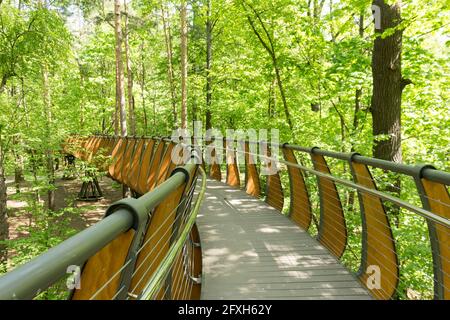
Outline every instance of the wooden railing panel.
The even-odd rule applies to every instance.
[[[135,138],[128,138],[128,142],[126,151],[124,155],[123,163],[122,168],[122,176],[123,184],[130,186],[131,182],[129,174],[130,172],[132,161],[135,151],[135,149],[137,141]]]
[[[172,239],[175,221],[178,211],[178,207],[185,191],[186,184],[184,184],[176,190],[156,208],[151,217],[143,242],[143,246],[137,258],[134,275],[131,282],[131,292],[138,294],[142,291],[145,285],[156,270],[169,249]]]
[[[335,183],[331,180],[324,177],[318,177],[318,185],[320,200],[320,211],[321,209],[318,237],[318,240],[325,246],[337,257],[341,257],[346,248],[347,240],[347,231],[345,219],[339,195]],[[328,174],[331,174],[325,159],[322,155],[318,155],[313,152],[311,155],[312,160],[315,170]]]
[[[230,186],[236,187],[240,187],[240,179],[236,156],[236,152],[232,142],[224,140],[224,147],[226,154],[226,165],[227,169],[226,176],[226,183]]]
[[[155,178],[157,179],[155,185],[157,186],[166,180],[170,173],[176,166],[174,162],[172,160],[172,151],[175,145],[174,143],[170,142],[166,142],[166,147],[164,151],[161,162],[157,171],[158,173],[157,177]]]
[[[390,223],[381,199],[378,197],[362,192],[358,192],[360,202],[362,226],[363,235],[362,238],[362,257],[361,266],[358,275],[361,282],[366,286],[373,272],[379,272],[379,285],[373,286],[371,285],[368,289],[375,298],[380,299],[389,299],[393,297],[396,292],[399,280],[399,265],[397,253]],[[357,163],[350,161],[353,176],[356,183],[371,189],[377,189],[370,171],[366,165]]]
[[[288,175],[289,175],[290,197],[290,201],[289,216],[297,225],[306,230],[308,229],[311,223],[312,217],[311,202],[310,204],[309,196],[302,171],[294,166],[287,165]],[[295,156],[292,150],[287,148],[282,148],[283,153],[285,160],[293,164],[298,164]]]
[[[152,139],[151,139],[147,141],[144,152],[139,169],[139,175],[138,187],[136,191],[140,194],[145,194],[147,191],[147,182],[148,176],[150,172],[151,163],[152,163],[154,155],[154,151],[156,148],[155,144],[159,143],[158,142]]]
[[[212,148],[211,153],[211,159],[210,170],[209,174],[211,178],[217,180],[217,181],[221,181],[222,178],[220,164],[218,164],[222,161],[219,162],[217,153],[216,148],[215,148],[213,143],[211,143],[210,142],[209,147]]]
[[[112,162],[109,168],[109,172],[112,178],[120,182],[122,182],[122,168],[123,162],[128,140],[124,138],[119,138],[119,139],[113,151],[112,158],[113,156]]]
[[[203,267],[202,264],[202,252],[200,235],[196,224],[195,223],[191,231],[190,238],[192,242],[193,250],[191,257],[190,255],[191,263],[192,268],[190,273],[193,277],[196,282],[192,284],[192,290],[189,299],[194,300],[199,300],[201,296],[201,279]]]
[[[259,176],[256,165],[256,160],[254,155],[250,154],[250,148],[249,143],[247,140],[244,144],[245,168],[246,166],[245,175],[245,187],[246,193],[251,195],[255,197],[259,197],[261,193],[261,189],[260,185]]]
[[[139,139],[136,145],[134,154],[131,160],[130,171],[129,169],[128,178],[128,186],[133,190],[137,192],[139,183],[139,174],[140,168],[142,164],[142,160],[144,153],[145,149],[145,145],[147,141],[146,139]]]
[[[428,221],[430,237],[432,244],[434,264],[435,286],[435,299],[441,299],[450,300],[450,228],[440,224]],[[423,201],[427,204],[428,209],[442,217],[450,219],[450,198],[447,186],[442,184],[424,179],[421,180],[425,194]]]
[[[160,141],[156,147],[154,151],[153,158],[152,158],[148,174],[146,182],[146,192],[148,192],[152,190],[156,185],[159,173],[159,169],[161,165],[161,162],[165,153],[166,147],[167,149],[167,145],[164,141]]]
[[[91,299],[100,300],[111,300],[116,294],[120,284],[121,277],[121,273],[112,278],[120,269],[124,264],[126,259],[135,234],[135,230],[131,229],[118,237],[89,259],[83,268],[80,280],[80,289],[76,289],[73,294],[72,300],[87,300]],[[96,294],[98,290],[104,286],[109,281],[105,288],[100,291]]]
[[[277,165],[274,161],[270,160],[268,162],[268,166],[270,173],[267,177],[266,190],[266,195],[265,202],[269,205],[281,212],[282,212],[284,204],[284,197],[282,185],[280,175],[278,170]],[[267,152],[267,156],[271,158],[271,152],[270,148],[266,144]]]

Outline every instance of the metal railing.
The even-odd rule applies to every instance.
[[[318,241],[352,270],[364,286],[378,299],[430,298],[441,299],[450,299],[450,198],[448,192],[450,174],[436,169],[429,165],[411,166],[362,156],[356,153],[341,153],[287,144],[270,144],[264,141],[253,141],[234,139],[224,139],[218,142],[211,138],[206,141],[201,137],[196,137],[198,146],[213,162],[209,167],[210,176],[222,181],[222,171],[226,170],[225,182],[232,186],[244,188],[248,194],[258,197],[264,197],[266,202],[281,212],[286,214],[301,227],[317,237]],[[264,166],[278,167],[275,174],[264,176],[259,173]],[[402,190],[397,181],[407,185],[410,194],[401,194]],[[270,156],[279,152],[282,156]],[[411,222],[403,224],[400,220]],[[269,147],[269,151],[260,149]],[[229,160],[225,164],[223,158]]]
[[[31,299],[67,275],[68,270],[75,266],[82,270],[74,280],[70,299],[140,299],[149,297],[149,293],[162,288],[166,290],[163,297],[172,298],[174,293],[169,289],[179,285],[181,281],[190,285],[177,293],[184,298],[199,298],[200,290],[201,264],[196,265],[192,263],[202,257],[197,237],[195,219],[205,192],[206,180],[204,171],[196,165],[195,151],[186,165],[179,167],[172,166],[162,169],[164,157],[152,160],[161,162],[157,172],[148,172],[149,175],[157,173],[159,180],[153,184],[151,189],[137,199],[131,198],[121,200],[110,206],[103,220],[77,234],[37,257],[0,277],[0,299]],[[98,144],[110,144],[111,137],[91,137],[86,140],[78,139],[82,144],[83,157],[87,158],[87,153],[100,151],[89,147],[92,139],[97,139]],[[172,258],[182,256],[183,274],[178,270],[171,270]],[[194,193],[198,174],[201,179],[201,188],[197,194]],[[171,283],[167,278],[169,274],[175,280]],[[166,279],[165,283],[161,284],[161,275]],[[192,244],[193,248],[188,248],[188,243]],[[194,197],[196,201],[192,207]],[[146,294],[142,294],[144,287]]]
[[[222,181],[222,171],[226,169],[226,184],[243,188],[251,195],[264,198],[267,203],[286,215],[300,227],[306,230],[351,270],[372,295],[378,299],[413,298],[416,292],[420,298],[450,299],[450,199],[448,191],[450,174],[436,169],[429,165],[411,166],[362,156],[356,153],[348,154],[286,144],[270,145],[277,150],[261,151],[269,143],[230,139],[217,144],[203,143],[182,146],[189,152],[193,149],[215,160],[209,166],[210,176]],[[206,187],[205,173],[198,162],[191,162],[182,168],[175,168],[171,158],[175,144],[167,138],[93,136],[88,138],[73,138],[79,145],[77,156],[89,161],[98,154],[111,158],[110,164],[100,165],[116,180],[129,186],[139,198],[122,201],[111,206],[103,220],[22,266],[0,278],[0,299],[29,299],[65,275],[68,265],[84,265],[80,280],[81,288],[73,291],[71,299],[191,299],[200,297],[201,283],[201,246],[198,233],[194,222]],[[278,168],[273,174],[264,176],[259,173],[264,166]],[[195,195],[195,178],[199,173],[202,179],[201,190]],[[259,150],[250,150],[250,144],[259,146]],[[234,161],[222,164],[223,157]],[[275,156],[276,151],[280,151],[282,158]],[[406,189],[410,194],[401,194]]]

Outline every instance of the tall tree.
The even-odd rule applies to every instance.
[[[129,32],[130,34],[129,25],[129,14],[127,6],[127,2],[128,1],[124,0],[124,13],[125,17],[124,30],[124,39],[126,60],[127,76],[127,82],[128,104],[128,112],[130,132],[131,136],[136,134],[135,106],[135,102],[133,92],[133,77],[131,55],[129,41]]]
[[[247,13],[247,19],[254,33],[264,48],[268,53],[272,61],[273,67],[274,69],[278,87],[283,105],[284,109],[285,116],[289,126],[289,128],[292,132],[294,128],[288,105],[286,95],[281,77],[281,70],[275,46],[273,37],[270,33],[266,26],[266,24],[263,20],[260,13],[251,5],[244,1],[242,3],[245,10],[247,11],[247,6],[253,14]],[[262,29],[262,32],[258,31],[257,24],[256,24],[252,15],[254,15],[259,24]]]
[[[45,118],[46,121],[45,126],[45,141],[47,145],[45,150],[47,175],[49,187],[47,192],[48,202],[48,209],[54,212],[55,208],[55,195],[54,186],[55,182],[54,161],[54,156],[51,143],[52,139],[52,105],[50,88],[49,77],[49,68],[48,61],[44,58],[41,69],[42,75],[42,94]],[[38,7],[41,12],[42,10],[42,17],[44,20],[47,13],[48,7],[48,2],[46,1],[40,1]],[[47,47],[47,43],[44,43],[44,50],[46,51]]]
[[[375,19],[380,19],[380,30],[375,27],[376,37],[374,43],[372,61],[373,91],[371,103],[371,108],[373,119],[373,134],[375,138],[374,145],[374,157],[397,162],[402,162],[401,135],[401,114],[402,94],[403,90],[411,81],[402,77],[402,40],[403,30],[401,26],[401,1],[397,1],[391,5],[387,4],[384,0],[374,0],[373,5],[377,6],[380,10],[380,16],[375,15]],[[382,34],[389,29],[393,30],[392,34],[384,35]]]
[[[0,126],[0,272],[4,268],[6,268],[7,254],[7,247],[2,241],[8,240],[9,234],[9,227],[7,218],[7,190],[5,173],[4,166],[5,155],[4,152],[4,142],[2,138],[2,126]]]
[[[123,39],[121,21],[121,0],[115,0],[115,5],[114,9],[115,17],[115,36],[116,42],[115,46],[116,66],[116,114],[118,110],[120,118],[120,128],[121,136],[127,136],[126,108],[124,88],[124,75],[122,55],[122,47]]]
[[[177,101],[176,94],[175,79],[173,63],[173,55],[172,40],[172,36],[170,24],[166,15],[166,11],[163,4],[161,7],[161,13],[163,25],[164,36],[166,48],[167,66],[167,70],[170,90],[172,109],[173,123],[174,129],[177,125]]]
[[[187,15],[187,5],[185,0],[183,0],[181,6],[180,12],[181,32],[181,48],[180,46],[181,54],[181,128],[186,130],[187,126],[187,87],[188,65],[187,57],[188,51],[188,43],[187,45],[188,38]]]
[[[43,96],[43,100],[46,118],[46,124],[45,128],[46,134],[46,143],[48,144],[52,139],[51,135],[52,135],[51,129],[52,125],[52,108],[50,91],[49,76],[49,72],[47,63],[44,63],[42,69]],[[54,211],[55,209],[55,194],[53,186],[55,183],[54,160],[53,150],[51,145],[48,145],[45,152],[46,156],[47,166],[47,173],[48,177],[49,189],[47,192],[48,200],[48,209]]]
[[[146,95],[145,91],[146,79],[146,71],[144,57],[144,41],[143,39],[139,48],[140,53],[140,87],[142,103],[142,107],[144,118],[144,135],[148,135],[148,118],[146,106]]]
[[[207,0],[207,9],[206,32],[206,103],[205,122],[206,130],[207,130],[212,128],[212,120],[211,122],[212,114],[211,108],[212,100],[212,77],[211,73],[212,63],[212,37],[213,25],[211,17],[212,4],[212,0]]]

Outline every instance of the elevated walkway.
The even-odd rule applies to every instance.
[[[177,144],[167,138],[150,137],[72,136],[65,142],[64,151],[108,173],[116,181],[130,188],[134,197],[121,200],[111,205],[102,220],[28,262],[0,277],[0,299],[32,299],[51,286],[61,284],[71,272],[70,299],[131,300],[166,299],[170,300],[205,299],[406,299],[408,291],[419,293],[423,298],[450,299],[450,173],[437,170],[429,165],[412,166],[361,156],[287,144],[268,146],[267,142],[226,139],[197,145]],[[415,194],[405,198],[386,192],[386,185],[392,182],[392,173],[415,185]],[[411,230],[412,223],[393,225],[391,220],[396,211],[422,229]],[[362,271],[355,275],[342,264],[348,251],[353,254],[352,266]],[[173,161],[172,154],[179,146],[187,156],[181,163]],[[208,167],[210,180],[198,160],[203,157],[210,160]],[[309,234],[312,222],[316,239]],[[404,234],[416,234],[414,238],[405,239]],[[269,155],[278,152],[279,157]]]
[[[359,282],[334,256],[307,233],[297,226],[289,219],[262,201],[216,180],[208,179],[204,202],[197,221],[203,252],[203,260],[202,299],[370,299],[370,295]]]

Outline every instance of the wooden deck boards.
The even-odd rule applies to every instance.
[[[208,186],[203,205],[197,221],[201,239],[203,256],[202,299],[371,299],[370,295],[347,269],[321,245],[306,232],[297,227],[293,222],[263,202],[248,195],[244,191],[233,188],[214,180],[208,180]]]

